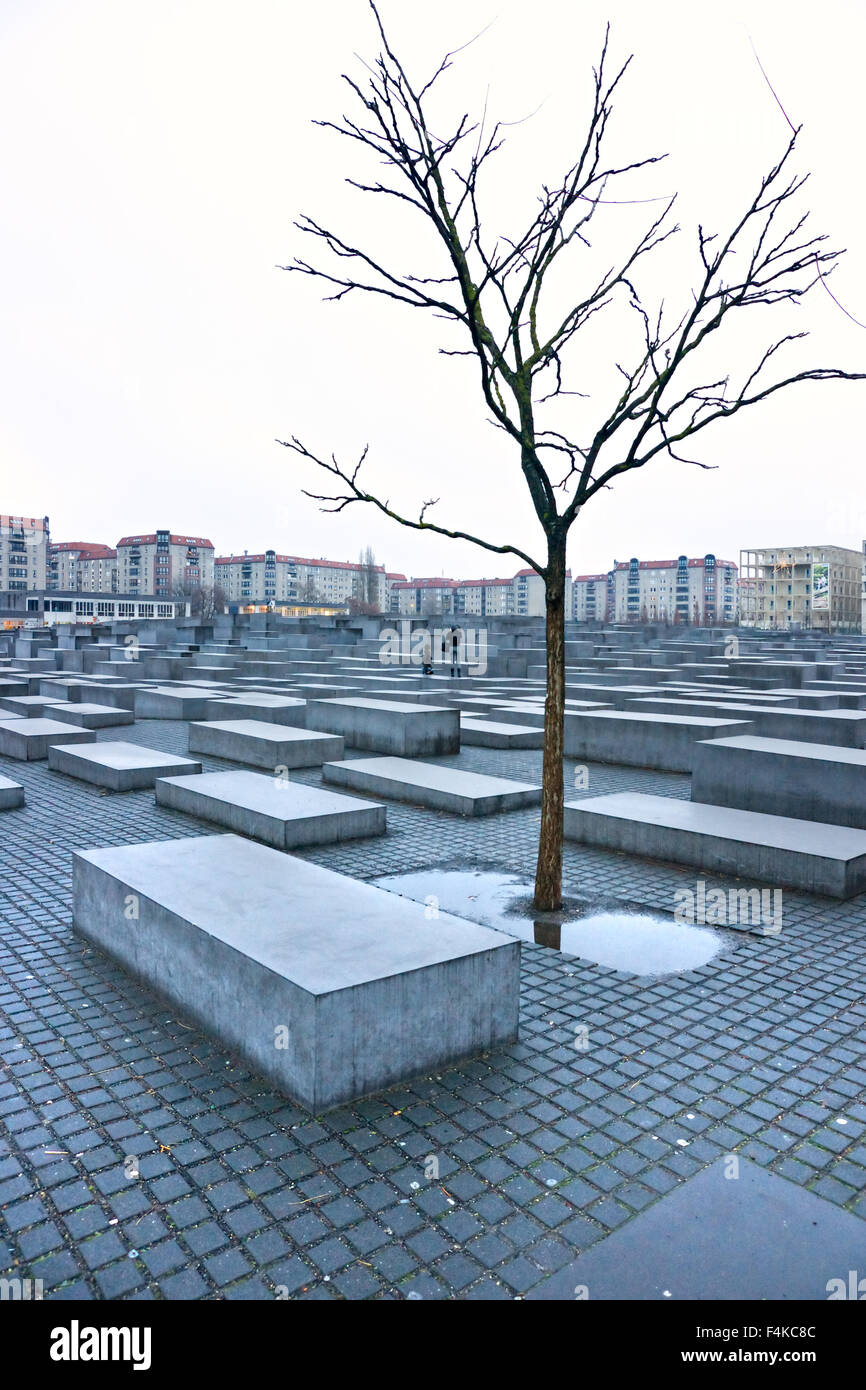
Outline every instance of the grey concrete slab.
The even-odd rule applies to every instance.
[[[529,1300],[650,1301],[791,1301],[826,1301],[832,1296],[862,1298],[856,1283],[866,1266],[866,1228],[862,1219],[744,1157],[724,1156],[686,1181],[529,1292]],[[771,1345],[763,1337],[752,1342],[741,1338],[725,1344],[707,1337],[706,1348],[729,1350],[743,1345],[763,1352]],[[813,1342],[779,1344],[798,1351],[814,1347]],[[762,1327],[791,1319],[763,1318]],[[858,1270],[851,1295],[849,1274]],[[698,1323],[714,1326],[713,1320],[700,1316]],[[720,1326],[730,1325],[723,1315]]]
[[[157,776],[192,774],[201,771],[201,764],[195,760],[124,741],[109,741],[95,742],[83,748],[69,745],[60,740],[48,750],[48,767],[76,778],[117,792],[152,787]]]
[[[204,719],[209,696],[207,688],[158,686],[148,689],[139,689],[134,696],[134,710],[136,718],[175,719]]]
[[[520,748],[539,749],[543,747],[544,737],[543,728],[506,722],[499,722],[495,719],[485,719],[461,716],[460,731],[461,745],[500,748]]]
[[[225,698],[208,700],[204,717],[209,720],[257,720],[303,728],[306,717],[306,701],[300,698],[272,693],[255,694],[244,692],[237,694],[226,692]]]
[[[98,681],[90,684],[87,693],[87,699],[94,702],[116,708],[123,708],[134,712],[135,697],[139,692],[151,688],[146,681],[136,682],[113,682],[107,683]]]
[[[690,771],[693,764],[695,745],[699,740],[733,735],[750,731],[748,723],[732,718],[714,718],[708,715],[691,715],[599,710],[581,713],[565,713],[565,756],[608,763],[672,771]]]
[[[454,709],[366,698],[341,700],[314,700],[307,703],[306,728],[342,735],[348,745],[360,749],[410,757],[432,756],[458,752],[460,743],[459,713]]]
[[[51,718],[84,728],[95,729],[134,724],[134,715],[130,710],[81,701],[76,703],[56,704],[50,708]]]
[[[214,823],[228,830],[256,839],[281,850],[315,845],[332,844],[361,837],[384,834],[386,830],[386,810],[383,806],[289,780],[254,772],[233,770],[190,777],[182,776],[158,779],[154,787],[158,803]]]
[[[514,1040],[517,1034],[520,948],[517,940],[441,912],[431,922],[424,906],[244,839],[233,835],[197,837],[74,853],[74,931],[164,996],[279,1088],[316,1112]]]
[[[0,810],[6,810],[18,808],[25,804],[25,794],[23,786],[11,779],[0,775]]]
[[[44,718],[13,718],[5,721],[0,721],[0,755],[22,760],[39,760],[47,758],[51,745],[59,743],[88,743],[96,741],[96,734],[90,730],[76,729],[60,721]]]
[[[21,715],[28,718],[42,718],[46,712],[56,705],[65,702],[63,695],[59,694],[52,697],[37,695],[9,696],[0,697],[0,712]]]
[[[738,808],[849,827],[866,828],[866,750],[798,741],[746,736],[711,741],[698,745],[692,777],[691,801]]]
[[[565,804],[564,835],[570,840],[662,860],[694,865],[705,871],[714,871],[845,899],[866,889],[866,831],[775,815],[631,792],[589,798]]]
[[[342,758],[344,754],[344,741],[341,737],[283,724],[269,723],[262,719],[227,719],[218,721],[192,722],[189,729],[189,751],[203,753],[273,771],[278,767],[293,768],[317,766],[328,760]]]
[[[540,803],[542,788],[509,779],[487,776],[445,766],[388,756],[375,758],[324,763],[323,780],[337,785],[468,816],[487,815]]]

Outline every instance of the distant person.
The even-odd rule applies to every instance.
[[[460,662],[460,646],[463,640],[463,631],[458,627],[452,625],[446,641],[450,648],[450,674],[452,678],[456,676],[461,679]]]
[[[422,674],[426,676],[432,676],[434,673],[433,663],[432,642],[430,634],[428,629],[424,635],[421,648]]]

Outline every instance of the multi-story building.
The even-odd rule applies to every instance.
[[[447,615],[462,614],[475,617],[514,616],[537,616],[545,614],[545,588],[543,578],[531,569],[525,569],[512,578],[485,578],[459,581],[446,577],[417,578],[392,584],[391,611],[406,615]],[[566,580],[566,612],[570,617],[572,604],[572,579],[568,570]]]
[[[740,556],[741,588],[741,622],[745,625],[767,628],[808,628],[834,632],[861,631],[864,576],[864,554],[859,551],[830,545],[760,547],[742,551]]]
[[[125,536],[117,543],[117,590],[125,594],[143,594],[159,596],[169,596],[198,589],[211,589],[214,584],[214,547],[209,539],[174,534],[167,530],[160,530],[153,533]]]
[[[415,578],[402,582],[394,582],[392,586],[392,595],[396,595],[396,612],[406,616],[425,616],[451,615],[455,610],[455,592],[458,583],[453,579],[441,577]]]
[[[608,588],[607,620],[617,622],[666,622],[706,626],[732,624],[736,621],[738,600],[738,570],[734,563],[709,554],[696,559],[682,555],[673,560],[615,562]]]
[[[0,605],[5,606],[17,606],[18,601],[28,589],[45,589],[50,535],[48,517],[37,518],[0,514]]]
[[[395,585],[406,582],[406,574],[394,572],[386,572],[384,577],[385,581],[385,594],[384,611],[388,613],[399,611],[399,597]]]
[[[498,616],[514,614],[514,584],[512,579],[497,578],[485,579],[458,581],[455,593],[455,612],[475,617]]]
[[[273,602],[312,605],[340,606],[352,599],[372,604],[386,612],[387,592],[385,566],[288,556],[269,550],[263,553],[222,556],[214,560],[215,583],[224,591],[228,602],[241,605]]]
[[[542,616],[546,613],[545,581],[534,569],[528,568],[518,571],[512,582],[514,587],[514,613],[519,616]],[[564,600],[566,617],[570,617],[573,610],[573,583],[570,569],[567,569],[565,579],[565,593]]]
[[[50,590],[64,590],[91,593],[113,593],[117,591],[117,551],[108,546],[98,543],[68,542],[50,542],[48,549],[48,569],[46,587]]]
[[[572,614],[575,621],[607,621],[609,574],[596,574],[594,575],[579,575],[574,579],[572,589]]]

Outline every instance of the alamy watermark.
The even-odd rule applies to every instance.
[[[483,676],[487,670],[487,630],[467,627],[447,628],[418,628],[413,632],[410,621],[402,621],[397,628],[383,628],[379,635],[380,646],[379,657],[380,663],[386,666],[398,666],[452,665],[467,669],[470,675]],[[456,649],[454,645],[455,632],[457,637]]]
[[[706,881],[698,880],[695,889],[678,889],[675,894],[674,921],[694,925],[743,925],[760,926],[764,935],[778,935],[782,929],[782,911],[783,895],[781,889],[759,888],[733,888],[726,891],[720,888],[707,888]]]

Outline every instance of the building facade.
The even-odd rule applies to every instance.
[[[572,589],[572,615],[575,621],[607,621],[609,574],[595,574],[593,575],[579,575],[574,579]]]
[[[704,557],[690,558],[684,555],[668,560],[615,562],[608,587],[608,621],[627,623],[657,622],[701,626],[733,625],[737,620],[738,600],[738,566],[708,553]]]
[[[95,543],[69,542],[50,542],[48,549],[48,569],[46,587],[50,590],[68,590],[99,594],[117,592],[117,551],[106,545]]]
[[[215,583],[225,593],[227,602],[241,605],[265,603],[343,606],[351,599],[373,605],[386,612],[388,590],[384,566],[290,556],[269,550],[263,553],[222,556],[214,560]]]
[[[5,515],[0,514],[0,605],[5,606],[20,600],[29,589],[45,589],[48,567],[48,551],[50,540],[49,520],[47,516],[41,518]]]
[[[861,631],[864,583],[864,552],[828,545],[762,547],[742,551],[740,558],[741,586],[741,622],[745,625],[766,628],[798,628],[823,630],[829,632],[857,632]]]
[[[117,590],[122,593],[170,597],[181,592],[212,588],[214,584],[214,547],[209,539],[174,534],[166,529],[152,533],[126,536],[117,543]]]

